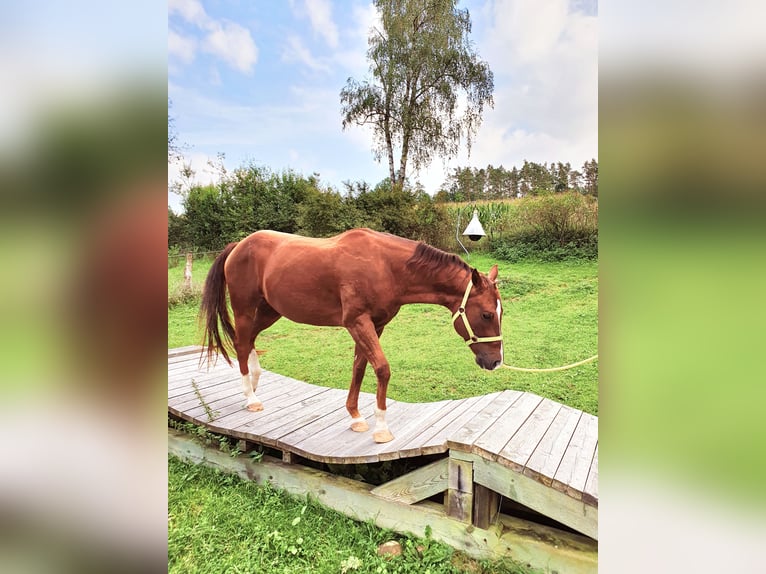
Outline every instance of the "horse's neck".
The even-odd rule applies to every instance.
[[[432,274],[412,272],[408,274],[407,280],[402,282],[402,290],[401,304],[419,303],[440,305],[449,308],[456,308],[464,293],[471,276],[467,270],[458,269]]]

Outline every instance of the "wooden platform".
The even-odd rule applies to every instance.
[[[264,370],[257,392],[266,409],[256,414],[245,409],[239,371],[220,359],[214,366],[199,368],[199,346],[170,350],[168,361],[168,409],[171,414],[222,434],[282,451],[284,461],[295,455],[316,461],[337,464],[366,463],[444,453],[444,459],[371,490],[374,496],[411,505],[444,490],[448,515],[481,526],[495,517],[498,496],[505,496],[596,540],[598,496],[598,417],[526,392],[510,390],[465,399],[412,404],[388,399],[387,421],[395,438],[386,444],[374,444],[371,432],[355,433],[349,429],[349,417],[345,408],[346,390],[323,388]],[[359,407],[373,429],[374,394],[360,393]]]

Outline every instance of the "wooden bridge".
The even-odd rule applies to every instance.
[[[258,464],[245,455],[236,459],[194,442],[180,433],[169,430],[169,451],[183,458],[227,468],[255,481],[267,481],[298,494],[310,493],[329,506],[363,520],[371,518],[382,526],[422,536],[427,523],[435,536],[477,557],[508,555],[521,562],[552,572],[595,572],[597,567],[598,461],[598,418],[531,393],[509,390],[471,398],[414,404],[388,399],[387,421],[395,437],[390,443],[375,444],[370,433],[351,432],[345,402],[347,391],[316,386],[263,370],[257,392],[266,410],[257,413],[245,410],[239,371],[221,360],[212,366],[199,367],[200,347],[186,347],[168,352],[168,409],[171,416],[201,425],[213,432],[237,439],[243,452],[260,444],[273,453]],[[425,462],[415,470],[376,487],[310,468],[305,460],[333,465],[366,464],[406,458]],[[370,415],[367,422],[374,428],[374,394],[360,393],[359,410]]]

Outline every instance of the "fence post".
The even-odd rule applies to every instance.
[[[190,291],[192,287],[192,276],[193,254],[190,252],[186,252],[186,263],[184,273],[184,282],[183,287],[185,291]]]

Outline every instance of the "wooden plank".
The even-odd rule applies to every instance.
[[[587,413],[583,413],[564,454],[551,485],[554,489],[564,492],[577,499],[582,499],[582,495],[595,452],[598,436],[598,419]]]
[[[215,364],[206,360],[201,360],[201,356],[198,354],[186,354],[173,359],[168,360],[168,373],[180,372],[191,367],[204,371],[210,371],[223,368],[235,370],[234,368],[228,365],[225,361],[221,360]]]
[[[498,493],[572,528],[585,535],[597,540],[598,534],[598,509],[561,492],[548,487],[533,479],[504,466],[475,454],[450,450],[450,457],[473,462],[474,481]]]
[[[462,522],[470,523],[472,519],[473,501],[473,466],[472,462],[449,458],[448,465],[448,487],[445,499],[445,510],[447,515]]]
[[[240,386],[237,392],[227,394],[222,398],[213,398],[212,396],[215,392],[216,387],[201,388],[199,393],[205,401],[209,408],[215,410],[226,409],[226,415],[218,415],[214,418],[226,429],[229,425],[228,421],[222,420],[224,416],[229,416],[237,411],[227,408],[231,405],[237,405],[240,410],[247,412],[245,408],[245,399]],[[204,406],[200,404],[199,397],[194,393],[190,395],[184,395],[188,399],[179,404],[183,405],[183,409],[179,409],[179,406],[173,403],[173,406],[191,416],[198,416],[202,413],[207,411]],[[285,394],[281,387],[273,385],[267,385],[262,388],[259,386],[259,396],[262,400],[267,401],[274,397],[278,397]]]
[[[350,432],[350,418],[344,405],[328,413],[323,417],[309,424],[285,434],[277,440],[277,448],[290,451],[310,459],[322,462],[337,462],[333,460],[326,460],[322,457],[317,457],[308,449],[304,447],[305,441],[310,438],[323,435],[324,440],[331,440],[339,433],[341,428],[347,428]],[[365,410],[371,407],[375,401],[375,397],[368,393],[362,393],[359,398],[359,410]],[[371,415],[368,419],[368,423],[373,424],[374,419]]]
[[[598,442],[597,444],[593,459],[583,493],[583,500],[598,507]]]
[[[573,433],[583,413],[576,409],[563,405],[530,457],[523,472],[524,474],[541,482],[547,486],[550,486]]]
[[[542,398],[531,393],[525,392],[491,423],[489,427],[477,438],[471,447],[471,451],[493,460],[503,447],[526,421],[541,402]]]
[[[486,529],[496,522],[499,517],[500,503],[500,497],[498,493],[478,483],[474,482],[473,505],[473,517],[472,524],[478,528]]]
[[[350,419],[341,421],[330,427],[303,441],[301,446],[305,449],[321,455],[325,461],[343,464],[362,462],[376,462],[382,460],[381,453],[391,453],[391,444],[395,441],[379,444],[374,442],[372,436],[375,426],[374,415],[368,422],[370,430],[364,433],[357,433],[350,430],[349,425]],[[417,412],[422,405],[389,401],[387,412],[387,423],[394,433],[405,427],[410,428]],[[389,458],[396,458],[396,451]]]
[[[503,459],[501,463],[506,464],[515,470],[522,472],[531,455],[547,431],[562,405],[548,399],[543,399],[524,423],[498,454],[498,459]]]
[[[456,418],[470,407],[475,402],[477,398],[468,398],[448,401],[449,407],[441,411],[435,416],[430,417],[428,421],[423,421],[419,432],[398,446],[398,450],[401,458],[421,455],[423,446],[436,434],[451,423]]]
[[[512,403],[520,398],[523,393],[512,390],[506,390],[501,393],[479,411],[457,431],[448,437],[447,444],[450,449],[461,450],[468,452],[470,451],[475,440],[481,436],[483,432],[493,424],[496,420]]]
[[[449,418],[445,417],[446,425],[429,438],[425,439],[423,443],[420,447],[421,454],[425,455],[443,453],[448,451],[447,438],[460,429],[480,411],[499,396],[501,392],[497,392],[486,395],[466,399],[465,408],[461,411],[456,407],[456,416],[450,420]],[[403,455],[407,454],[406,449]]]
[[[447,489],[448,469],[448,459],[445,457],[372,489],[371,493],[376,496],[387,500],[401,502],[405,504],[413,504],[426,499]]]
[[[198,371],[188,373],[176,379],[169,381],[168,386],[168,397],[174,397],[188,393],[192,391],[195,384],[199,390],[200,389],[224,383],[228,383],[237,385],[241,387],[241,376],[228,373],[202,373]]]
[[[266,455],[259,463],[246,456],[232,457],[211,447],[203,447],[185,436],[170,429],[168,436],[168,453],[188,461],[235,473],[245,480],[251,480],[259,484],[269,484],[300,497],[310,495],[324,505],[362,522],[372,521],[380,527],[409,535],[424,537],[428,528],[433,538],[464,552],[477,559],[494,559],[509,558],[535,569],[572,574],[596,574],[598,555],[597,544],[588,538],[501,514],[499,526],[488,529],[468,528],[464,524],[445,516],[442,506],[426,501],[413,505],[387,501],[370,495],[372,486],[296,464],[289,465]]]
[[[319,419],[343,405],[345,393],[338,389],[330,389],[318,387],[323,392],[304,398],[292,405],[283,409],[273,409],[270,415],[258,416],[262,413],[255,413],[256,417],[252,418],[250,422],[236,427],[235,432],[255,437],[265,445],[276,445],[279,438]]]
[[[190,345],[188,346],[180,347],[178,348],[168,349],[168,358],[169,360],[173,358],[192,353],[201,351],[204,347],[200,345]]]
[[[371,442],[371,437],[364,438],[364,433],[358,434],[353,442],[340,443],[333,449],[327,452],[327,456],[340,456],[346,459],[361,455],[372,454],[377,455],[379,461],[398,459],[401,455],[400,446],[409,443],[419,435],[423,429],[449,412],[452,408],[451,401],[445,400],[440,402],[415,404],[409,403],[397,403],[396,408],[387,410],[387,423],[394,437],[391,442],[379,444]],[[414,450],[416,455],[420,454],[419,450]],[[371,433],[375,427],[371,425]]]

